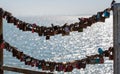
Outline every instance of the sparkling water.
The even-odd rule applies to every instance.
[[[112,15],[109,19],[106,19],[105,23],[101,23],[101,22],[94,24],[90,27],[88,27],[81,32],[71,32],[69,36],[56,35],[51,37],[50,40],[46,40],[45,37],[39,37],[37,33],[25,32],[23,32],[11,24],[8,24],[5,19],[4,22],[4,39],[12,45],[18,48],[19,50],[24,52],[24,53],[29,55],[33,57],[41,60],[44,59],[47,61],[66,62],[75,60],[79,60],[86,57],[86,55],[92,55],[97,54],[97,49],[100,47],[106,50],[111,46],[113,46],[113,19]],[[36,23],[37,25],[44,26],[51,26],[52,22],[55,25],[62,25],[65,23],[69,23],[67,24],[78,22],[78,17],[89,17],[87,16],[42,16],[38,17],[16,17],[24,21],[31,23]],[[91,65],[87,65],[85,69],[79,69],[81,70],[75,69],[70,73],[58,72],[53,72],[56,74],[113,74],[113,61],[109,61],[108,58],[105,58],[105,64]],[[23,62],[21,62],[17,59],[13,57],[11,53],[4,50],[4,65],[9,66],[15,67],[28,69],[32,70],[41,71],[35,67],[26,66]],[[11,72],[9,71],[5,71],[5,74],[20,74],[18,73]]]

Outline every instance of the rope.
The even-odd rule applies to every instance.
[[[33,34],[34,32],[38,33],[39,36],[46,36],[46,40],[50,39],[50,36],[53,36],[58,34],[62,34],[62,36],[69,35],[70,33],[70,32],[74,31],[83,32],[83,29],[89,27],[87,26],[92,26],[92,24],[99,22],[105,22],[105,19],[110,17],[110,14],[111,8],[108,8],[103,11],[99,12],[95,15],[92,16],[88,18],[85,18],[81,17],[83,18],[78,18],[80,22],[76,22],[69,25],[66,23],[62,26],[57,26],[59,25],[53,26],[55,25],[51,24],[52,27],[40,26],[35,23],[33,24],[27,23],[21,20],[16,18],[17,17],[12,16],[12,14],[10,12],[6,11],[4,11],[1,7],[0,10],[2,13],[2,17],[7,20],[7,23],[12,23],[18,28],[20,29],[18,30],[27,31],[31,31]]]
[[[98,50],[98,52],[99,54],[92,55],[90,56],[85,56],[87,57],[80,60],[76,60],[69,62],[54,62],[42,60],[36,59],[28,55],[23,53],[24,52],[19,51],[18,48],[15,47],[10,45],[10,44],[4,41],[3,42],[2,44],[1,42],[0,48],[3,48],[12,53],[13,57],[15,57],[22,62],[24,62],[26,66],[27,65],[28,65],[32,67],[37,67],[38,69],[47,70],[52,71],[50,72],[57,71],[72,72],[72,70],[76,68],[77,69],[86,68],[86,64],[103,64],[104,62],[104,57],[109,57],[109,60],[113,60],[113,47],[111,47],[107,50],[103,51],[100,47]]]

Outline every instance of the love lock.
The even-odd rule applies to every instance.
[[[102,55],[104,51],[103,50],[102,48],[98,48],[98,52],[101,56]]]
[[[38,64],[38,69],[42,69],[42,66],[40,62]]]
[[[46,40],[49,40],[50,38],[50,36],[48,34],[46,37]]]

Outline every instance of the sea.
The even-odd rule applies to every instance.
[[[98,54],[98,48],[103,48],[101,49],[106,50],[110,47],[113,46],[113,17],[111,14],[111,17],[105,20],[107,21],[103,22],[100,22],[96,23],[91,26],[84,29],[83,28],[83,32],[71,32],[70,35],[66,36],[62,36],[61,34],[53,36],[50,37],[50,40],[46,40],[46,39],[44,36],[40,37],[37,33],[25,32],[22,31],[17,28],[12,24],[6,22],[6,20],[3,20],[3,28],[4,40],[8,42],[13,46],[17,47],[19,51],[23,51],[24,53],[29,55],[35,58],[42,60],[50,61],[55,62],[69,62],[75,60],[79,60],[91,55]],[[21,20],[33,24],[31,23],[35,23],[40,26],[51,26],[51,24],[58,25],[63,26],[66,22],[68,25],[72,23],[79,22],[78,18],[85,17],[91,17],[89,16],[33,16],[26,16],[22,17],[16,17]],[[84,69],[75,69],[71,72],[58,72],[56,71],[52,73],[57,74],[113,74],[113,61],[108,58],[103,58],[105,59],[105,63],[103,64],[97,64],[93,65],[87,64],[86,68]],[[38,71],[43,71],[35,67],[31,67],[24,64],[24,62],[20,62],[19,60],[12,56],[12,53],[7,51],[4,48],[4,65],[7,66],[20,68]],[[8,71],[4,71],[4,74],[23,74],[21,73],[14,72]],[[44,72],[48,72],[50,71],[46,71]]]

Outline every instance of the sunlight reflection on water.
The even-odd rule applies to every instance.
[[[5,20],[4,21],[4,39],[12,45],[16,46],[19,50],[24,52],[24,53],[41,60],[43,59],[53,61],[61,62],[65,61],[69,61],[81,59],[88,55],[96,54],[99,47],[103,48],[105,50],[109,48],[107,47],[113,46],[113,39],[112,34],[113,36],[112,25],[112,16],[109,20],[108,18],[105,23],[99,23],[93,24],[90,28],[84,29],[84,32],[78,33],[79,32],[74,32],[70,33],[70,36],[64,36],[58,35],[51,37],[51,39],[47,41],[46,42],[45,37],[39,37],[36,33],[32,34],[31,32],[23,32],[14,27],[12,24],[7,24]],[[78,20],[77,18],[81,16],[58,16],[60,17],[54,16],[43,16],[41,17],[31,17],[29,20],[29,17],[23,17],[19,19],[21,19],[31,23],[37,22],[38,24],[46,26],[50,26],[51,23],[55,23],[55,25],[62,25],[67,22],[67,23],[71,23],[79,21]],[[108,61],[105,61],[105,64],[99,65],[87,65],[86,69],[82,70],[80,70],[74,69],[73,72],[69,73],[64,73],[67,74],[107,74],[112,74],[113,72],[113,63],[114,62],[106,60]],[[23,62],[19,62],[17,59],[12,57],[12,54],[6,51],[4,51],[4,65],[12,66],[16,67],[32,69],[32,70],[41,71],[34,67],[32,68],[28,66],[24,65],[24,63]],[[18,74],[16,73],[5,71],[5,74]],[[63,72],[61,72],[58,74],[63,74]],[[54,72],[57,74],[59,73],[58,72]],[[107,63],[110,62],[109,64]]]

